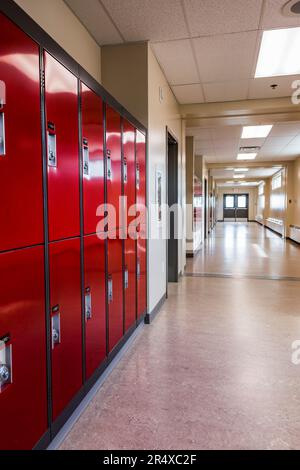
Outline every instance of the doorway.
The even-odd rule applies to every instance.
[[[224,221],[228,220],[237,222],[240,221],[245,221],[245,220],[249,221],[249,194],[224,194],[223,211],[223,219]]]
[[[167,129],[167,189],[168,205],[170,209],[174,204],[178,204],[178,143]],[[172,210],[170,213],[169,228],[169,236],[167,240],[167,282],[178,282],[178,240],[176,236],[177,229],[176,224],[176,214]]]

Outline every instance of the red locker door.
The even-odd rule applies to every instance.
[[[44,248],[40,246],[6,253],[0,255],[0,358],[0,391],[1,429],[0,450],[31,450],[47,430],[46,358],[44,287]]]
[[[124,194],[127,211],[126,210],[125,218],[127,215],[127,219],[124,219],[124,225],[126,226],[130,224],[136,215],[135,207],[136,197],[136,172],[135,149],[135,129],[128,121],[124,120],[123,123],[123,174]]]
[[[78,391],[82,384],[82,331],[81,308],[81,287],[80,264],[80,239],[72,239],[53,243],[49,247],[50,269],[50,291],[51,307],[50,314],[51,318],[52,340],[52,383],[53,405],[53,418],[56,419]]]
[[[100,97],[99,97],[86,86],[82,82],[81,86],[82,108],[83,166],[83,192],[84,214],[84,234],[90,234],[95,233],[98,220],[96,213],[98,206],[104,203],[104,175],[103,152],[103,103]]]
[[[137,130],[136,133],[136,182],[137,194],[136,198],[138,209],[142,216],[142,224],[146,224],[147,219],[145,210],[146,202],[146,139],[144,134]]]
[[[125,317],[125,333],[136,321],[136,264],[137,260],[136,251],[136,239],[130,237],[130,233],[129,236],[124,243],[125,246],[124,251],[124,277]]]
[[[80,232],[79,178],[78,131],[78,102],[77,79],[64,67],[51,56],[45,52],[45,87],[48,166],[48,196],[49,218],[49,235],[50,241],[78,236]]]
[[[108,106],[106,108],[106,153],[107,175],[107,203],[113,207],[115,212],[116,218],[110,213],[108,229],[112,230],[120,227],[119,218],[120,220],[119,203],[119,198],[122,194],[121,167],[121,118],[118,112]]]
[[[113,349],[123,336],[123,264],[122,260],[123,248],[123,244],[120,238],[113,239],[109,238],[108,241],[108,299],[109,313],[108,317],[109,337],[109,352]]]
[[[85,297],[86,344],[86,367],[87,377],[89,378],[104,359],[106,355],[106,308],[105,285],[105,241],[98,239],[97,235],[84,237],[84,249],[85,271],[84,279]]]
[[[146,314],[147,304],[147,241],[145,238],[145,232],[146,228],[142,227],[138,237],[137,246],[137,312],[138,320],[142,315]]]
[[[43,243],[43,211],[41,138],[39,60],[39,50],[37,45],[15,25],[2,14],[0,14],[0,28],[1,32],[0,51],[0,201],[0,251],[8,250]]]

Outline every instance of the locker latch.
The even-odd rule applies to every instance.
[[[128,268],[126,265],[124,273],[124,288],[127,289],[128,289],[129,285],[129,275]]]
[[[48,122],[47,138],[48,154],[48,166],[53,167],[57,167],[57,156],[56,139],[55,124],[51,122]]]
[[[90,287],[87,287],[85,290],[85,315],[86,321],[90,320],[92,317],[92,304],[91,291]]]
[[[127,162],[127,160],[124,156],[123,165],[123,178],[124,184],[127,184],[128,180]]]
[[[5,131],[5,120],[4,111],[2,110],[0,110],[0,156],[5,156],[6,152]]]
[[[89,176],[89,153],[88,140],[84,138],[83,141],[83,173],[84,175]]]
[[[136,187],[139,191],[140,187],[140,168],[138,163],[136,166]]]
[[[12,383],[12,347],[9,335],[6,335],[0,339],[0,394],[6,386]]]
[[[61,327],[60,316],[59,307],[58,305],[52,308],[51,326],[52,336],[52,349],[53,349],[58,345],[61,343]]]
[[[137,264],[137,278],[140,279],[141,272],[140,265],[140,260],[138,257]]]
[[[113,300],[113,282],[111,274],[108,278],[108,303],[111,303]]]
[[[112,169],[111,156],[111,152],[108,148],[107,150],[107,178],[108,180],[112,180]]]

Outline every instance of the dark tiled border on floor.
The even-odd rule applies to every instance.
[[[225,279],[223,278],[234,279],[247,279],[260,280],[283,281],[287,281],[300,282],[300,277],[283,276],[261,275],[242,274],[228,273],[189,273],[187,272],[183,275],[186,277],[192,277],[215,278],[220,278]]]

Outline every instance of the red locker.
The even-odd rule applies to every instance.
[[[136,216],[136,211],[135,207],[136,199],[136,172],[135,149],[135,128],[127,121],[123,119],[123,177],[125,204],[126,204],[125,209],[126,211],[124,215],[125,219],[124,220],[124,226],[129,225]]]
[[[140,230],[137,242],[137,313],[138,319],[146,313],[147,305],[147,249],[146,230],[146,226],[142,226]]]
[[[83,193],[84,215],[84,234],[90,234],[95,233],[98,220],[96,213],[98,206],[104,203],[104,173],[103,150],[103,100],[82,83],[81,86],[82,108],[83,166]]]
[[[144,134],[137,130],[136,133],[136,184],[137,192],[136,197],[137,205],[137,209],[140,213],[142,217],[142,224],[146,224],[147,218],[145,209],[146,205],[146,139]]]
[[[124,301],[125,311],[125,332],[135,323],[137,318],[136,305],[136,264],[137,260],[136,251],[136,240],[133,233],[131,238],[129,233],[129,237],[125,240],[124,245],[124,295],[125,303]]]
[[[44,287],[44,248],[39,246],[0,254],[0,274],[1,278],[0,289],[0,386],[1,429],[0,450],[31,450],[47,430],[46,358]]]
[[[40,107],[39,56],[38,45],[2,14],[0,14],[0,28],[1,32],[0,51],[0,198],[0,251],[8,250],[43,243],[43,209],[41,130]]]
[[[56,419],[78,391],[82,384],[82,339],[81,298],[80,253],[80,240],[77,238],[49,244],[50,272],[50,308],[52,343],[52,383],[53,405],[53,418]]]
[[[45,52],[45,88],[47,139],[48,183],[49,233],[50,241],[78,236],[80,232],[79,176],[78,128],[78,85],[77,78],[51,56]]]
[[[108,106],[106,108],[106,153],[107,175],[107,203],[113,207],[115,212],[115,216],[109,212],[108,230],[112,230],[120,227],[120,214],[119,207],[120,201],[119,199],[122,194],[122,186],[121,175],[122,171],[121,158],[121,118],[118,112]]]
[[[109,307],[108,316],[109,340],[109,351],[113,351],[112,350],[123,336],[123,280],[123,261],[122,257],[123,253],[123,244],[118,235],[116,239],[109,238],[108,241],[108,309]]]
[[[106,355],[106,307],[105,274],[105,241],[98,239],[97,235],[92,235],[84,238],[84,255],[85,271],[84,278],[85,300],[86,341],[86,370],[88,379],[104,359]]]

